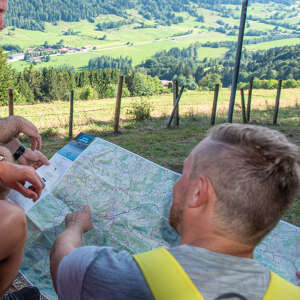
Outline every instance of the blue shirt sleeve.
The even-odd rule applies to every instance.
[[[107,247],[83,247],[75,250],[63,259],[59,266],[57,276],[57,287],[59,299],[86,300],[112,300],[124,300],[128,299],[137,300],[154,300],[151,292],[139,268],[131,256],[127,251],[118,251],[113,248]]]
[[[95,247],[85,247],[76,249],[68,255],[63,258],[59,265],[57,273],[57,292],[60,299],[70,299],[79,300],[81,296],[81,291],[83,283],[84,277],[89,266],[93,261],[95,257],[96,251]]]

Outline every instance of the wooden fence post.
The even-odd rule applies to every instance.
[[[251,107],[252,95],[253,87],[254,77],[251,77],[249,83],[248,97],[247,106],[247,122],[250,122]]]
[[[175,107],[176,101],[176,100],[178,97],[178,82],[177,80],[173,80],[173,104]],[[174,122],[177,127],[178,125],[179,127],[179,107],[178,106],[175,113]]]
[[[14,98],[13,89],[10,88],[8,91],[9,93],[9,116],[13,116],[14,114]]]
[[[277,125],[277,122],[279,110],[280,99],[282,84],[282,80],[279,80],[278,83],[277,93],[275,106],[273,118],[273,125]]]
[[[74,90],[71,91],[70,100],[70,111],[69,128],[69,138],[72,139],[73,135],[73,123],[74,107]]]
[[[121,76],[119,77],[118,90],[116,102],[115,114],[114,123],[114,134],[118,134],[119,132],[119,122],[120,118],[121,102],[122,94],[123,84],[124,76]]]
[[[244,90],[242,89],[240,90],[241,94],[241,99],[242,115],[243,123],[246,124],[247,122],[246,112],[245,103]]]
[[[216,84],[215,87],[214,96],[212,112],[211,117],[211,126],[214,126],[215,125],[216,113],[217,107],[217,103],[218,99],[219,91],[220,84]]]
[[[233,119],[234,107],[236,95],[238,80],[240,68],[241,59],[243,43],[245,30],[245,26],[247,18],[248,0],[243,0],[242,3],[241,15],[238,40],[236,53],[235,64],[233,75],[232,86],[231,91],[230,102],[227,121],[228,123],[232,123]]]
[[[184,88],[184,85],[181,89],[179,94],[177,98],[172,112],[167,124],[167,128],[169,128],[175,115],[176,111],[177,108],[183,92]]]

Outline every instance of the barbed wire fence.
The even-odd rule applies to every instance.
[[[41,129],[46,129],[50,128],[55,129],[64,128],[69,130],[68,138],[73,138],[73,126],[81,126],[89,122],[109,122],[113,128],[113,134],[120,134],[120,121],[121,107],[123,111],[130,109],[131,105],[130,103],[122,103],[122,90],[124,77],[120,76],[117,96],[115,106],[108,109],[106,103],[100,104],[98,108],[92,109],[76,110],[76,101],[74,101],[74,91],[71,91],[70,96],[68,111],[64,111],[57,113],[49,112],[45,114],[32,114],[24,113],[22,116],[31,120],[39,120]],[[168,118],[166,114],[168,120],[165,128],[169,129],[180,126],[179,107],[183,108],[188,107],[192,108],[197,105],[189,104],[181,104],[180,101],[184,91],[184,87],[182,86],[179,93],[179,85],[177,80],[172,81],[173,97],[173,106],[171,115]],[[241,119],[243,123],[247,123],[251,122],[251,105],[253,98],[253,84],[254,78],[252,77],[249,82],[248,95],[247,102],[245,98],[243,89],[240,90],[241,94],[241,105],[235,104],[240,109],[241,113]],[[220,85],[216,84],[214,89],[213,98],[211,102],[211,112],[207,120],[210,126],[214,126],[216,124],[218,108],[218,100],[220,92]],[[279,80],[275,102],[273,110],[273,120],[272,125],[277,125],[280,105],[280,99],[282,87],[282,80]],[[14,115],[15,111],[14,104],[14,90],[9,88],[8,95],[8,109],[9,115]],[[168,111],[172,105],[156,103],[155,108],[157,112]],[[99,119],[94,115],[106,112],[107,116],[103,117],[103,119]]]

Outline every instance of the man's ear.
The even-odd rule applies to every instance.
[[[191,196],[190,200],[188,200],[188,204],[189,208],[196,208],[201,206],[207,202],[209,197],[208,198],[209,188],[210,183],[207,177],[201,176],[200,176],[196,178],[194,184],[194,189]]]

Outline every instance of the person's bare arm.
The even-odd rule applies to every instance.
[[[54,244],[51,250],[50,257],[50,268],[53,285],[57,292],[57,286],[56,277],[58,268],[60,263],[62,259],[73,251],[77,248],[81,247],[82,243],[82,234],[88,231],[93,227],[90,215],[90,209],[88,205],[82,210],[78,211],[71,214],[67,215],[65,220],[66,224],[66,229],[59,235]]]
[[[17,138],[12,138],[9,142],[3,145],[5,147],[9,150],[10,150],[11,154],[14,154],[22,144]]]
[[[3,163],[4,162],[13,163],[13,157],[11,153],[8,149],[4,147],[0,147],[0,154],[2,158],[1,162]],[[7,199],[8,193],[9,195],[10,188],[5,185],[2,181],[3,180],[0,180],[0,200],[4,200]],[[4,155],[4,160],[3,158]],[[1,165],[0,167],[1,169]],[[1,178],[1,175],[0,177]]]
[[[18,160],[18,164],[25,165],[33,167],[36,169],[44,165],[48,166],[50,163],[46,157],[45,155],[44,155],[39,151],[26,148],[24,153],[22,154]],[[4,145],[7,149],[9,149],[12,154],[16,153],[16,152],[22,144],[17,138],[13,138],[10,142]]]
[[[18,135],[18,129],[17,118],[13,116],[3,119],[0,119],[0,143],[5,144],[9,143],[12,139]]]
[[[29,137],[31,142],[32,148],[32,150],[39,149],[41,149],[41,137],[36,127],[30,122],[24,118],[22,117],[16,116],[12,116],[4,119],[0,119],[0,143],[3,144],[8,144],[14,138],[18,137],[18,135],[22,133]]]

